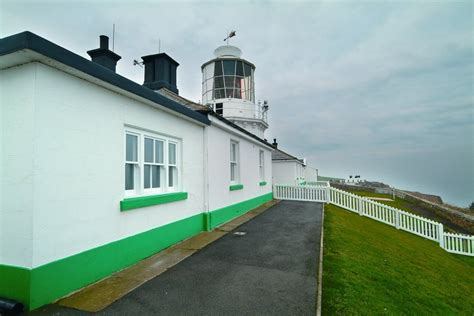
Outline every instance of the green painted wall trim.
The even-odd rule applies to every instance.
[[[173,202],[188,199],[188,192],[174,192],[172,193],[168,193],[156,195],[135,197],[131,198],[126,198],[120,202],[120,210],[123,211],[155,205]]]
[[[235,204],[222,208],[212,211],[209,214],[210,218],[209,222],[209,226],[211,230],[220,225],[226,222],[247,212],[252,209],[257,207],[273,199],[273,193],[271,192],[266,194]]]
[[[243,187],[243,184],[237,184],[233,185],[230,185],[229,188],[230,191],[236,190],[240,190],[243,189],[244,185]]]
[[[14,299],[23,303],[27,309],[32,310],[54,301],[72,292],[108,276],[113,273],[128,267],[143,259],[148,257],[172,245],[206,230],[210,230],[272,199],[272,192],[207,213],[203,213],[187,218],[129,237],[65,258],[31,269],[0,264],[0,297]]]
[[[259,183],[260,186],[264,186],[268,183],[266,181],[262,181],[260,182]]]
[[[24,303],[30,301],[30,290],[31,270],[21,267],[12,266],[6,265],[0,265],[0,297],[7,298],[19,301]]]
[[[203,213],[175,222],[123,239],[35,268],[31,270],[20,268],[0,265],[0,296],[15,299],[23,303],[30,310],[40,307],[74,291],[99,280],[117,271],[121,270],[178,242],[198,234],[205,229]]]

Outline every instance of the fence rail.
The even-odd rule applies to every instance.
[[[464,255],[474,256],[474,236],[463,235],[444,232],[443,224],[378,202],[353,194],[330,186],[328,182],[319,182],[312,184],[300,185],[296,186],[288,185],[274,185],[274,198],[279,199],[330,203],[348,210],[384,223],[400,229],[439,243],[442,248],[449,252]]]

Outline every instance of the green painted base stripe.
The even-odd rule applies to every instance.
[[[268,183],[266,181],[262,181],[260,182],[259,183],[260,186],[264,186]]]
[[[231,191],[235,190],[239,190],[243,189],[244,185],[243,187],[243,184],[235,184],[237,185],[233,185],[229,186],[229,190]]]
[[[25,275],[15,276],[7,283],[0,281],[0,288],[5,297],[17,299],[23,303],[31,310],[51,302],[69,293],[101,279],[115,272],[123,269],[176,243],[199,233],[203,231],[203,213],[117,241],[35,268],[31,271],[27,269]],[[14,292],[10,288],[17,278],[20,280],[24,280]],[[30,275],[30,288],[25,290],[28,286],[28,271]],[[17,270],[17,274],[22,272]]]
[[[25,268],[13,266],[5,265],[0,265],[0,297],[16,300],[22,302],[22,303],[29,302],[30,298],[30,288],[31,270]]]
[[[33,270],[5,265],[0,265],[0,296],[20,301],[30,310],[40,307],[83,287],[99,280],[115,272],[123,269],[170,246],[195,235],[205,230],[210,230],[272,199],[272,192],[261,196],[213,211],[209,213],[203,213],[117,241],[32,269]]]
[[[273,192],[270,192],[261,196],[235,204],[219,209],[210,212],[210,229],[213,229],[218,226],[232,219],[245,213],[250,210],[259,206],[273,199]]]
[[[139,208],[155,205],[173,202],[188,199],[188,192],[174,192],[170,193],[148,196],[129,198],[125,199],[120,202],[120,207],[121,211],[124,211]]]

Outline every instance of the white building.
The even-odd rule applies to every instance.
[[[253,133],[242,127],[254,126],[263,131],[266,127],[262,117],[247,116],[246,107],[230,114],[233,121],[179,96],[176,81],[177,62],[165,54],[144,56],[145,83],[140,85],[115,73],[115,64],[121,57],[108,49],[108,39],[102,36],[100,48],[88,52],[93,63],[28,31],[0,39],[0,296],[21,301],[30,309],[42,306],[202,231],[211,229],[272,199],[271,147],[255,129]],[[235,77],[244,83],[240,96],[245,96],[244,104],[253,107],[253,66],[250,72],[235,70]],[[225,112],[228,104],[241,104],[235,95],[222,101]],[[223,62],[226,57],[219,55],[215,62]],[[234,79],[233,94],[238,90]],[[233,57],[235,64],[242,62]]]
[[[273,146],[275,149],[272,153],[272,166],[273,184],[302,185],[308,183],[315,183],[318,179],[318,170],[307,165],[306,163],[306,159],[300,159],[278,148],[278,144],[274,138]]]

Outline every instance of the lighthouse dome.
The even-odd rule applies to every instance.
[[[217,58],[224,58],[229,57],[240,58],[242,54],[242,51],[237,47],[229,45],[223,45],[225,46],[221,46],[214,50],[214,56]]]

